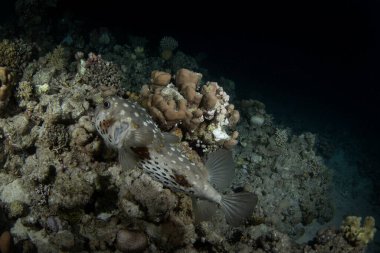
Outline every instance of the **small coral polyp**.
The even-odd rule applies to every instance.
[[[151,83],[142,87],[140,101],[148,110],[163,130],[172,130],[179,126],[183,135],[187,141],[201,141],[204,145],[204,151],[216,150],[219,147],[231,148],[237,144],[238,133],[234,131],[236,123],[239,121],[240,115],[233,105],[229,103],[229,95],[215,82],[208,82],[200,88],[202,74],[186,69],[178,70],[172,84],[171,81],[171,74],[160,71],[153,71],[151,77]]]

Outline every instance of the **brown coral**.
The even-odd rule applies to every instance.
[[[13,85],[13,75],[8,69],[4,67],[0,67],[0,111],[2,111],[6,106],[9,100],[11,93],[11,92]]]
[[[181,93],[182,93],[189,103],[191,103],[197,106],[198,106],[201,101],[202,97],[203,96],[196,91],[197,87],[199,84],[202,77],[202,74],[194,72],[190,70],[185,69],[181,69],[177,71],[176,76],[176,85]]]
[[[161,71],[154,70],[151,74],[152,83],[156,85],[163,86],[165,86],[169,84],[171,79],[171,74]]]
[[[0,252],[3,253],[11,253],[12,251],[12,239],[11,234],[7,231],[6,231],[2,233],[0,237]]]
[[[216,82],[209,82],[201,87],[201,92],[198,91],[202,75],[187,69],[179,69],[175,76],[174,84],[170,83],[171,74],[160,71],[153,71],[151,77],[152,82],[151,85],[144,85],[140,93],[141,97],[140,101],[142,105],[146,107],[155,120],[158,122],[160,127],[165,130],[171,130],[174,126],[179,126],[183,131],[182,135],[189,141],[200,141],[204,144],[215,149],[222,146],[230,148],[237,144],[238,133],[233,131],[240,118],[240,115],[233,105],[229,103],[229,97]]]

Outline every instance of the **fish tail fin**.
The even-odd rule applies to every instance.
[[[236,193],[225,195],[223,195],[220,204],[225,216],[227,223],[233,226],[237,226],[241,224],[245,219],[249,218],[252,214],[255,207],[257,203],[257,198],[256,194],[248,192],[239,192],[241,193]]]

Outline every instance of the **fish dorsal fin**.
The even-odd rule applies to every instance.
[[[182,140],[179,137],[171,133],[165,132],[163,132],[164,142],[170,144],[178,143]]]
[[[221,149],[209,154],[205,166],[207,167],[209,174],[209,182],[219,190],[223,190],[230,186],[234,177],[234,164],[232,154],[232,152],[224,149]]]
[[[145,128],[146,127],[142,128],[137,131],[133,131],[132,137],[127,140],[128,144],[128,146],[139,147],[145,147],[151,144],[153,144],[152,143],[154,139],[154,132],[151,130],[153,129]]]
[[[131,150],[128,148],[120,148],[118,152],[119,158],[119,162],[123,170],[124,169],[133,169],[137,164],[139,159],[135,153]]]

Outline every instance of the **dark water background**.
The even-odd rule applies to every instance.
[[[271,2],[255,3],[251,6],[237,2],[223,5],[219,3],[211,7],[195,2],[174,3],[162,2],[151,3],[147,2],[129,3],[124,7],[117,1],[97,2],[68,0],[62,2],[57,15],[67,13],[87,21],[87,25],[95,27],[102,26],[108,27],[118,39],[123,40],[130,34],[143,36],[152,41],[158,41],[163,36],[168,35],[178,39],[181,50],[192,55],[204,52],[208,57],[201,64],[215,75],[223,75],[235,81],[237,85],[237,91],[241,97],[259,97],[269,105],[273,104],[273,114],[277,111],[276,104],[282,108],[290,106],[293,114],[311,112],[308,117],[312,120],[317,117],[322,121],[337,117],[356,126],[357,130],[372,136],[377,134],[378,124],[380,90],[379,86],[380,26],[380,16],[376,14],[380,7],[380,3],[375,1],[322,1],[315,3],[288,2],[284,3]]]
[[[270,1],[253,2],[249,5],[240,2],[218,3],[207,6],[203,3],[193,2],[125,2],[126,6],[121,5],[119,1],[109,1],[105,2],[68,0],[59,2],[59,6],[51,15],[63,16],[64,14],[83,20],[88,27],[107,26],[119,40],[127,41],[127,36],[131,34],[143,36],[156,43],[163,36],[173,36],[179,41],[180,49],[193,56],[203,52],[208,57],[200,64],[216,76],[222,75],[236,82],[237,92],[240,98],[252,98],[262,100],[267,106],[268,110],[278,121],[291,126],[294,130],[318,132],[327,129],[339,133],[346,132],[350,136],[361,142],[363,151],[372,158],[371,164],[379,164],[376,159],[380,156],[379,140],[380,82],[379,74],[380,66],[380,16],[376,14],[380,8],[380,1],[327,1],[309,2],[287,1],[282,3]],[[380,175],[379,171],[373,167],[372,175]]]

